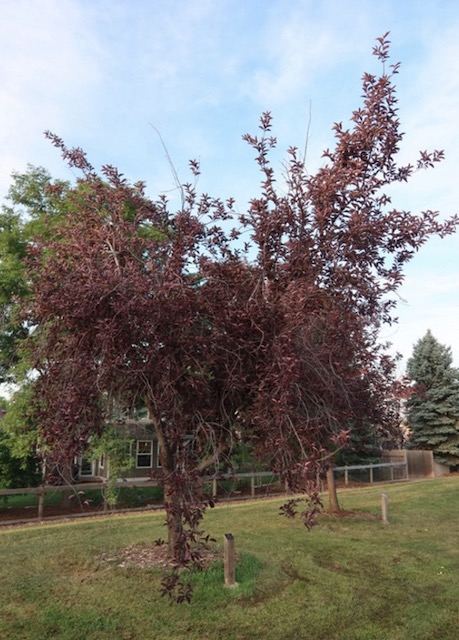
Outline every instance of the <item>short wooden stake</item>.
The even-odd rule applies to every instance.
[[[42,486],[41,484],[40,489],[40,490],[38,494],[38,516],[37,516],[40,521],[43,519],[44,501],[44,497],[45,493],[43,484]]]
[[[224,534],[224,581],[225,587],[236,587],[237,585],[235,578],[235,566],[236,564],[235,553],[234,536],[230,533],[226,533],[228,534]]]
[[[108,490],[107,483],[104,479],[102,490],[103,502],[103,511],[106,512],[108,511]]]
[[[388,498],[387,494],[383,493],[382,495],[381,493],[381,504],[382,520],[383,524],[388,524]]]

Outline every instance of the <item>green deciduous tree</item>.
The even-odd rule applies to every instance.
[[[13,172],[12,181],[5,204],[0,208],[0,383],[13,384],[16,391],[2,420],[0,464],[0,481],[5,487],[24,486],[36,482],[40,474],[35,453],[37,434],[36,422],[30,416],[31,369],[25,343],[34,327],[21,316],[20,307],[29,295],[30,281],[25,270],[25,255],[38,236],[49,237],[54,234],[55,223],[65,215],[69,207],[68,195],[69,183],[53,180],[46,169],[29,165],[25,173]]]
[[[19,382],[23,380],[28,368],[21,346],[29,334],[30,326],[18,314],[19,302],[25,299],[29,291],[29,283],[25,273],[24,259],[28,248],[37,236],[48,236],[52,234],[55,223],[64,215],[68,208],[67,196],[69,185],[65,182],[52,180],[50,174],[43,168],[29,165],[27,171],[23,173],[14,172],[12,176],[13,180],[7,196],[7,203],[2,206],[0,212],[0,383]]]
[[[419,449],[428,449],[433,451],[437,461],[453,467],[459,465],[459,371],[453,367],[451,349],[438,342],[429,330],[424,337],[415,344],[412,356],[407,363],[407,373],[413,383],[412,390],[407,402],[407,421],[411,431],[410,442],[412,447]]]
[[[6,416],[11,403],[4,398],[0,397],[0,488],[11,488],[33,486],[38,484],[41,478],[41,474],[38,457],[35,456],[31,447],[26,448],[18,446],[18,442],[8,429]],[[10,420],[15,407],[9,416]],[[28,452],[22,453],[24,449]]]

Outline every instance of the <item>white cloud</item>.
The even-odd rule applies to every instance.
[[[402,128],[406,133],[402,148],[401,158],[405,161],[415,161],[420,150],[444,149],[445,153],[445,161],[433,170],[421,172],[414,176],[408,187],[399,191],[416,196],[416,200],[422,208],[440,209],[449,215],[459,209],[459,184],[457,180],[457,168],[459,164],[459,120],[457,116],[459,112],[459,20],[456,20],[440,31],[433,29],[426,36],[418,55],[413,58],[407,66],[402,64],[399,83]]]
[[[288,3],[273,3],[267,17],[265,28],[257,34],[257,43],[260,48],[260,55],[253,73],[247,82],[246,89],[248,95],[268,108],[293,102],[304,95],[305,90],[311,91],[312,84],[317,82],[320,87],[321,80],[330,69],[339,67],[345,59],[351,59],[365,44],[357,39],[348,37],[347,28],[352,20],[347,7],[339,3],[294,2]],[[361,30],[362,25],[358,19],[353,25],[354,29]],[[337,87],[329,87],[330,95]],[[296,106],[301,110],[301,103]]]
[[[422,263],[419,267],[414,263],[407,268],[408,275],[400,291],[401,300],[397,307],[395,315],[400,319],[398,324],[384,330],[381,338],[393,342],[393,351],[401,352],[404,356],[402,371],[406,363],[406,359],[411,355],[414,343],[425,335],[429,329],[441,343],[451,347],[455,363],[459,367],[459,334],[457,330],[459,319],[459,283],[457,261],[450,270],[446,264],[442,269],[433,263],[430,269],[427,264]]]
[[[9,184],[9,175],[13,169],[22,169],[27,162],[39,164],[52,155],[51,146],[43,139],[43,131],[49,128],[59,133],[72,127],[82,127],[89,116],[92,96],[96,93],[100,75],[97,64],[98,54],[97,42],[81,8],[81,4],[73,0],[8,0],[2,3],[2,19],[0,23],[0,121],[3,149],[0,165],[0,189],[4,192]]]

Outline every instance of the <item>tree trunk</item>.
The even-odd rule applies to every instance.
[[[183,521],[180,497],[174,487],[171,487],[167,481],[165,481],[164,488],[165,503],[167,523],[168,540],[167,541],[169,556],[174,559],[179,563],[183,563],[185,552],[183,533]]]
[[[164,497],[164,502],[166,514],[168,555],[179,563],[183,561],[185,552],[184,539],[182,497],[180,494],[180,489],[174,481],[175,469],[175,462],[171,446],[163,430],[162,425],[160,420],[155,420],[150,410],[150,418],[154,421],[155,429],[159,444],[159,453],[163,477]]]
[[[159,446],[159,454],[163,478],[164,496],[164,503],[166,511],[166,521],[168,537],[167,542],[169,556],[181,565],[189,561],[191,557],[190,548],[199,538],[199,533],[197,525],[204,511],[203,475],[206,469],[213,465],[218,457],[218,452],[210,456],[194,469],[187,471],[186,440],[175,437],[178,441],[171,438],[166,425],[159,419],[155,418],[153,412],[147,403],[150,418],[154,424]]]
[[[72,475],[72,466],[69,462],[69,464],[64,465],[60,471],[61,481],[62,479],[62,484],[65,488],[61,490],[61,495],[60,506],[63,508],[71,508],[78,504],[78,497],[72,485],[73,478]]]
[[[329,510],[332,512],[337,512],[341,511],[338,499],[336,487],[334,474],[334,470],[331,465],[327,470],[327,486],[329,501]]]

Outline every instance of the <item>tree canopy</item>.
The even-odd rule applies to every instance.
[[[65,195],[68,184],[61,181],[53,181],[49,173],[44,168],[29,166],[25,173],[14,172],[12,184],[8,192],[7,203],[2,205],[0,215],[0,383],[19,382],[27,369],[27,365],[17,367],[22,360],[21,347],[29,332],[29,328],[19,313],[19,303],[29,294],[29,282],[25,272],[25,259],[27,248],[39,234],[44,237],[52,232],[53,224],[65,213],[66,201]]]
[[[297,148],[289,148],[284,174],[278,178],[270,161],[270,152],[276,145],[270,112],[262,115],[259,135],[245,135],[261,171],[261,188],[244,213],[237,212],[233,199],[225,201],[197,192],[195,181],[201,171],[196,160],[190,163],[192,181],[182,186],[182,205],[172,212],[166,197],[150,200],[142,183],[131,185],[114,167],[105,166],[98,175],[80,148],[70,149],[57,135],[47,134],[71,167],[82,171],[75,187],[66,191],[66,214],[57,221],[52,234],[44,233],[30,246],[27,275],[30,293],[23,305],[22,321],[34,328],[29,344],[31,363],[36,371],[33,408],[49,456],[70,458],[83,450],[92,434],[101,432],[109,421],[113,401],[129,410],[140,398],[147,408],[159,441],[167,512],[170,550],[181,563],[196,559],[193,543],[199,536],[199,522],[206,504],[202,490],[202,475],[228,455],[235,442],[251,441],[255,455],[269,462],[294,491],[308,491],[309,503],[302,516],[309,527],[319,502],[317,476],[333,453],[361,428],[390,429],[397,423],[394,396],[394,363],[377,337],[381,326],[392,322],[396,296],[405,264],[432,234],[446,235],[455,231],[457,217],[441,222],[435,212],[412,213],[394,208],[385,190],[391,183],[407,181],[414,170],[431,167],[443,157],[440,151],[422,152],[415,165],[397,165],[396,156],[401,142],[394,79],[399,65],[388,66],[388,36],[379,37],[374,53],[383,66],[381,76],[363,75],[363,104],[352,113],[350,127],[335,123],[335,148],[324,152],[324,165],[311,176]],[[286,505],[285,513],[295,513],[296,500]],[[55,186],[51,192],[60,195],[63,187]]]
[[[438,462],[454,467],[459,466],[459,371],[452,366],[452,350],[438,341],[429,330],[424,337],[415,344],[412,355],[407,364],[407,373],[413,384],[407,403],[407,421],[410,432],[410,443],[415,448],[432,450]]]
[[[6,414],[10,404],[7,399],[0,397],[0,488],[12,488],[33,486],[39,483],[41,476],[41,472],[38,459],[34,454],[33,450],[28,446],[26,454],[22,454],[22,448],[19,454],[18,451],[17,442],[12,438],[10,433],[4,422]]]

